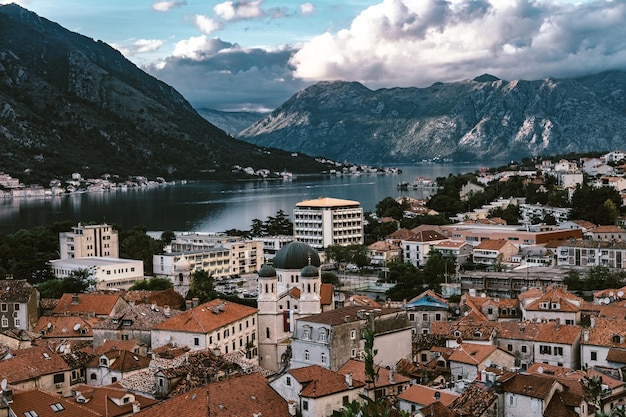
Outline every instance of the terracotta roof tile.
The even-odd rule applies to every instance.
[[[147,304],[138,304],[140,305],[128,306],[118,313],[103,319],[94,326],[95,329],[108,330],[144,330],[148,331],[158,324],[170,318],[182,314],[181,310],[173,310],[168,307],[158,307]]]
[[[33,379],[38,378],[43,375],[47,375],[58,372],[67,371],[71,369],[63,359],[62,356],[47,346],[36,346],[30,348],[15,350],[11,350],[12,358],[0,361],[0,375],[7,380],[9,384],[16,383]]]
[[[368,306],[349,306],[342,308],[331,310],[299,319],[301,321],[326,324],[331,325],[337,325],[347,322],[352,322],[367,319],[364,317],[359,319],[358,314],[359,310],[363,310],[367,313],[373,313],[376,309],[381,315],[403,312],[403,310],[398,308],[382,308],[378,309]]]
[[[123,299],[119,293],[108,293],[94,292],[85,294],[79,293],[80,294],[65,293],[60,299],[53,311],[53,314],[64,314],[73,315],[95,313],[96,316],[105,316],[111,314],[118,301]]]
[[[551,390],[556,381],[551,378],[545,378],[537,375],[521,374],[516,374],[516,375],[504,382],[503,385],[504,391],[533,398],[538,398],[543,400],[547,400]]]
[[[302,397],[317,398],[366,386],[365,383],[353,378],[352,383],[352,387],[348,387],[346,384],[345,376],[317,365],[307,366],[307,367],[292,369],[288,371],[303,387],[300,394]]]
[[[527,321],[521,322],[506,321],[498,323],[497,327],[498,331],[498,338],[553,343],[557,343],[570,345],[576,342],[579,338],[581,334],[582,328],[577,325],[559,325],[558,328],[555,322],[544,323]]]
[[[35,332],[41,334],[43,338],[93,338],[93,327],[99,323],[99,319],[95,318],[85,318],[78,316],[41,316],[34,329]]]
[[[460,416],[468,416],[466,417],[482,416],[485,411],[490,408],[493,403],[497,401],[497,395],[493,389],[483,384],[475,382],[466,389],[460,398],[456,399],[449,407]]]
[[[134,302],[136,305],[141,304],[150,304],[154,303],[158,306],[163,307],[168,306],[173,309],[181,309],[185,306],[185,301],[181,294],[177,292],[172,288],[158,291],[142,290],[136,290],[123,292],[122,295],[125,300],[129,302]]]
[[[438,401],[420,409],[420,413],[425,417],[455,417],[458,415],[454,411],[443,405],[441,401]]]
[[[84,417],[95,416],[102,417],[103,414],[96,413],[83,406],[72,401],[53,394],[36,389],[37,390],[17,391],[13,393],[13,402],[10,406],[14,413],[18,416],[26,416],[25,412],[34,411],[40,417],[57,417],[61,415],[64,417]],[[55,411],[53,407],[59,410]]]
[[[108,358],[109,362],[109,369],[122,372],[127,372],[147,368],[150,363],[150,358],[131,352],[124,350],[112,350],[101,355],[95,357],[87,363],[87,367],[94,368],[98,367],[100,365],[99,361],[104,356]]]
[[[450,356],[449,360],[452,361],[473,365],[477,365],[485,361],[492,353],[498,349],[498,347],[493,345],[487,345],[467,343],[461,343]]]
[[[25,303],[29,300],[31,296],[38,291],[29,283],[25,280],[0,280],[0,300]]]
[[[101,416],[107,416],[112,417],[128,415],[132,413],[133,409],[133,404],[137,405],[141,409],[155,405],[159,402],[151,398],[136,394],[134,394],[126,389],[110,387],[96,387],[82,384],[77,386],[72,390],[76,392],[76,396],[72,401],[77,402],[76,398],[83,398],[88,401],[80,404],[85,408],[89,409]]]
[[[439,390],[419,384],[415,384],[401,393],[398,397],[399,399],[418,404],[429,405],[437,401],[440,401],[445,406],[447,406],[457,399],[460,395],[447,391]],[[439,400],[435,399],[435,393],[439,393]]]
[[[216,299],[186,311],[178,316],[169,319],[153,327],[153,330],[166,330],[195,333],[208,333],[229,324],[253,315],[257,314],[257,309],[232,302],[227,302],[220,299]],[[216,314],[211,309],[222,305],[224,311],[219,310]]]
[[[619,349],[626,350],[626,321],[620,320],[613,320],[605,318],[598,318],[592,317],[592,326],[588,327],[585,331],[588,335],[588,340],[581,340],[581,344],[589,345],[604,346]]]
[[[397,384],[407,383],[411,381],[411,379],[402,375],[395,373],[390,373],[390,370],[379,366],[375,366],[375,370],[378,374],[378,378],[375,385],[377,388],[380,387],[391,386]],[[349,359],[337,372],[342,375],[352,374],[353,380],[364,381],[366,380],[365,371],[365,365],[363,361],[353,359]],[[369,384],[367,388],[371,388]],[[389,379],[391,374],[391,380]]]
[[[239,416],[248,417],[256,413],[270,417],[289,417],[287,402],[278,395],[267,383],[264,377],[257,373],[235,377],[213,383],[192,390],[135,414],[136,417],[170,416],[185,417],[228,417]]]
[[[330,305],[332,304],[333,294],[333,285],[328,283],[324,283],[320,285],[320,301],[321,305]]]
[[[498,251],[502,249],[508,242],[509,244],[508,240],[502,239],[488,239],[482,241],[476,246],[473,248],[476,250],[494,250]]]

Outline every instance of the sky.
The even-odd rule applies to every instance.
[[[70,30],[107,43],[122,52],[125,57],[150,74],[174,87],[194,106],[229,111],[269,111],[278,107],[299,90],[320,81],[358,81],[372,89],[398,87],[427,87],[436,82],[452,82],[470,79],[487,73],[506,80],[573,77],[615,69],[626,70],[626,0],[342,0],[237,0],[233,1],[159,0],[0,0],[2,4],[13,2]]]

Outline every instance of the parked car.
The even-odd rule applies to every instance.
[[[359,271],[359,267],[356,265],[351,263],[346,266],[345,270],[349,272],[357,272]]]

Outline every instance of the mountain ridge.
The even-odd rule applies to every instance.
[[[336,81],[319,83],[299,91],[265,118],[239,133],[236,137],[261,146],[268,146],[341,160],[348,154],[353,162],[381,163],[401,163],[433,158],[450,158],[461,161],[479,158],[485,160],[517,159],[521,157],[626,148],[626,137],[622,134],[626,127],[626,71],[608,71],[572,79],[515,80],[507,81],[486,73],[474,79],[451,83],[435,83],[429,87],[387,88],[372,90],[357,82]]]
[[[86,177],[104,174],[161,176],[167,179],[230,176],[233,165],[280,170],[284,168],[302,172],[319,172],[323,167],[312,158],[292,158],[289,152],[277,150],[269,151],[233,138],[201,117],[175,89],[144,72],[107,44],[70,31],[15,4],[0,6],[0,152],[3,156],[3,165],[0,169],[15,176],[26,177],[25,182],[34,183],[79,171]]]

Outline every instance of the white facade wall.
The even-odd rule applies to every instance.
[[[534,361],[537,363],[542,363],[574,369],[579,369],[578,343],[574,345],[565,344],[541,342],[538,341],[534,343]]]
[[[294,236],[295,240],[306,243],[318,250],[321,250],[328,246],[335,245],[339,245],[344,246],[356,244],[363,244],[364,239],[363,234],[363,210],[360,206],[342,207],[317,207],[296,207],[294,210]]]
[[[73,227],[71,232],[59,233],[60,253],[60,259],[90,257],[100,257],[119,258],[119,248],[118,231],[106,224],[96,225],[83,225],[79,223],[77,227]]]
[[[529,397],[507,392],[504,395],[504,415],[507,417],[543,417],[543,405],[541,399]]]
[[[96,290],[102,290],[114,288],[123,289],[129,289],[136,281],[144,279],[143,261],[137,260],[115,258],[91,257],[85,258],[71,258],[55,260],[50,261],[51,265],[52,271],[56,278],[63,278],[68,276],[73,272],[83,270],[89,271],[89,278],[95,281]]]
[[[596,366],[609,366],[608,362],[606,358],[610,348],[609,346],[601,346],[585,344],[581,344],[580,348],[581,354],[581,366],[593,367]]]

